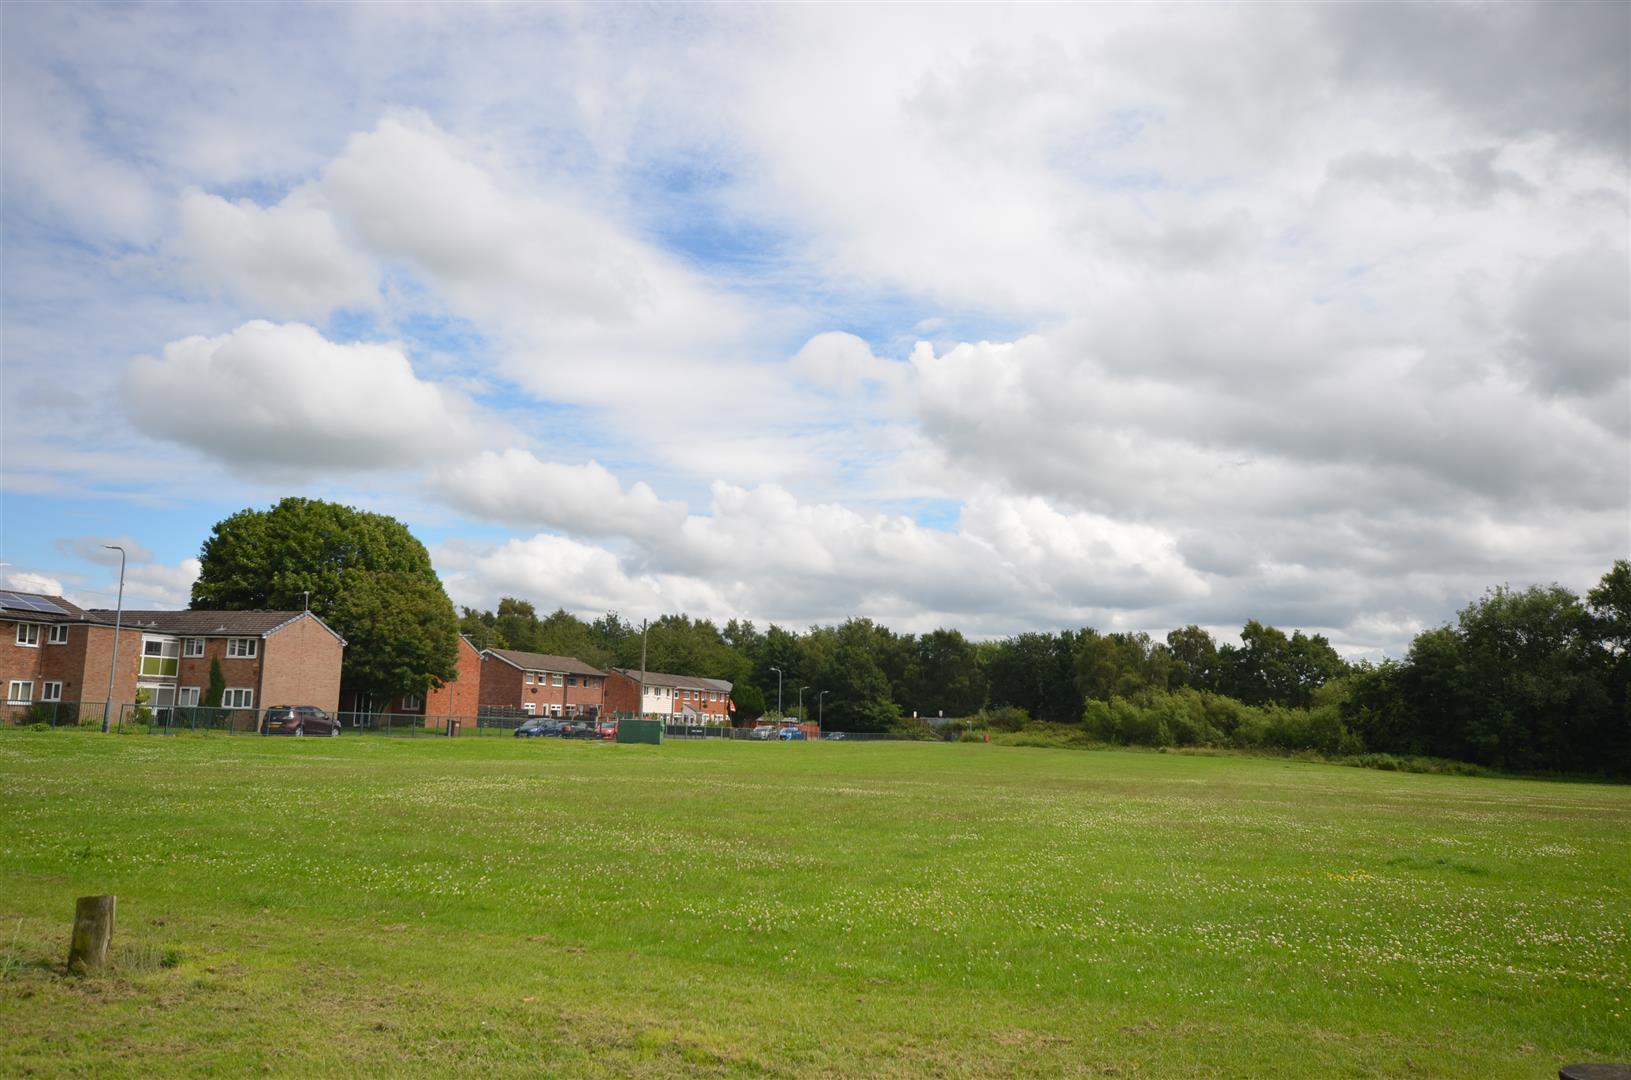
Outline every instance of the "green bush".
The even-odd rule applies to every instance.
[[[975,725],[987,727],[995,731],[1016,732],[1028,727],[1031,720],[1029,713],[1022,707],[1011,705],[1003,705],[987,710],[981,710],[974,718]]]

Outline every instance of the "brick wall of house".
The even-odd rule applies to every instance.
[[[183,637],[180,649],[182,653],[178,670],[177,687],[197,687],[201,704],[208,691],[211,660],[220,660],[225,688],[248,688],[255,691],[254,707],[262,707],[260,687],[261,681],[261,660],[264,654],[264,642],[258,642],[256,658],[228,658],[226,654],[228,646],[226,638],[203,638],[203,656],[191,657],[185,655],[188,641],[201,639]]]
[[[479,702],[482,707],[519,709],[522,698],[522,671],[510,664],[493,656],[482,656],[478,695]]]
[[[638,715],[640,711],[638,681],[616,671],[610,671],[607,676],[605,688],[605,708],[614,715]]]
[[[481,654],[468,640],[461,636],[458,640],[458,665],[455,679],[439,688],[432,688],[425,696],[426,726],[440,726],[440,717],[472,717],[477,715],[480,699],[483,665]]]
[[[338,711],[341,670],[344,645],[314,617],[302,616],[270,634],[261,641],[258,661],[260,679],[255,704],[258,709],[282,705],[313,705],[331,712]],[[255,665],[257,661],[225,659],[222,666],[229,686],[245,685],[234,681],[235,665]]]
[[[499,658],[490,655],[482,657],[480,700],[482,706],[524,712],[527,702],[532,704],[535,716],[551,715],[551,706],[559,706],[562,714],[572,714],[575,709],[592,707],[599,710],[604,708],[605,677],[562,674],[562,686],[555,687],[552,674],[534,675],[534,681],[529,683],[526,672]]]
[[[114,629],[110,626],[83,624],[74,628],[85,632],[82,672],[80,679],[82,699],[102,702],[106,697],[110,664],[112,660]],[[118,665],[113,684],[114,718],[119,716],[117,705],[131,704],[134,700],[142,650],[142,631],[123,627],[119,632]],[[76,636],[70,632],[70,642]]]

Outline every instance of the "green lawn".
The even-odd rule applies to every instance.
[[[1631,788],[1396,774],[1273,760],[930,744],[671,743],[658,747],[483,739],[280,740],[5,732],[0,746],[0,1075],[588,1075],[1550,1077],[1568,1060],[1631,1060]],[[117,970],[80,979],[61,971],[76,895],[118,894]]]

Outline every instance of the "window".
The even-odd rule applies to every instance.
[[[552,676],[552,685],[556,687],[561,687],[563,684],[563,675],[559,673],[554,673]]]
[[[41,701],[60,702],[62,698],[62,681],[44,681],[42,685]]]
[[[177,674],[179,642],[172,638],[152,638],[143,636],[143,654],[140,666],[140,674],[144,676],[173,677]]]
[[[551,704],[549,707],[549,712],[552,717],[561,717],[561,704]]]
[[[228,658],[253,658],[257,656],[258,650],[258,639],[252,638],[230,638],[228,642],[227,654]]]
[[[205,641],[201,638],[189,638],[185,639],[183,656],[192,657],[203,657],[205,650]]]
[[[67,644],[68,638],[69,626],[65,624],[57,624],[50,627],[48,640],[49,644],[56,645],[60,645]]]
[[[525,683],[530,685],[534,683],[534,676],[532,672],[527,672],[525,675]]]
[[[39,638],[40,624],[18,623],[16,633],[16,645],[36,648],[39,644]]]
[[[9,685],[8,696],[8,704],[29,704],[32,700],[33,681],[29,680],[12,680]]]
[[[578,678],[575,676],[568,676],[566,681],[568,686],[575,687],[578,685]]]
[[[401,700],[400,706],[402,711],[411,712],[423,711],[423,699],[418,695],[405,695]]]
[[[536,710],[536,703],[529,701],[523,703],[523,711],[528,715],[534,715]]]
[[[182,707],[198,707],[201,695],[201,687],[182,687],[179,691],[179,697],[178,704]]]
[[[226,708],[238,708],[247,709],[253,707],[253,690],[246,688],[229,688],[224,691],[221,705]]]

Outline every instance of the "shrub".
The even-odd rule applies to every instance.
[[[1024,708],[1013,705],[1003,705],[987,710],[983,710],[975,716],[976,726],[985,726],[997,731],[1015,732],[1026,728],[1031,720],[1029,713]]]

